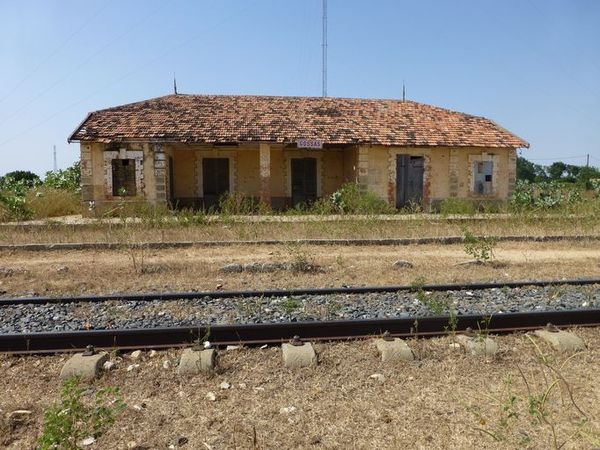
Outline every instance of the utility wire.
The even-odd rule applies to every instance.
[[[117,35],[96,51],[81,62],[76,67],[60,78],[56,80],[48,87],[39,92],[39,93],[22,104],[17,110],[5,117],[0,122],[0,126],[5,124],[21,112],[27,109],[29,105],[30,105],[59,85],[94,59],[103,52],[115,42],[120,41],[126,36],[155,14],[167,4],[167,2],[161,2],[158,7],[151,11],[140,20],[130,27],[129,27],[122,33]]]
[[[90,94],[74,102],[62,109],[50,115],[28,128],[9,138],[4,141],[0,142],[0,147],[9,143],[35,129],[43,125],[55,117],[65,112],[89,99],[112,85],[125,79],[131,76],[140,70],[166,56],[170,56],[174,50],[181,48],[202,36],[208,31],[221,26],[231,19],[246,12],[252,6],[259,0],[255,0],[252,2],[248,2],[247,7],[237,12],[226,17],[222,20],[212,24],[212,26],[201,30],[196,34],[190,38],[186,39],[171,47],[157,56],[148,60],[144,63],[136,67],[122,76],[116,79],[110,81],[94,91]]]
[[[74,31],[58,46],[45,57],[26,75],[19,80],[12,88],[8,90],[6,94],[0,98],[0,104],[14,93],[17,92],[20,87],[34,75],[38,72],[41,67],[55,56],[79,33],[103,11],[111,4],[115,1],[111,0],[102,3],[102,5],[95,12],[82,22],[80,26]]]

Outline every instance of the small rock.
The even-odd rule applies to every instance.
[[[64,273],[68,272],[68,267],[64,266],[61,266],[56,269],[56,271],[59,273]]]
[[[265,344],[261,346],[260,349],[266,349],[269,347],[267,346],[269,345]]]
[[[143,407],[140,405],[133,405],[133,407],[132,407],[134,410],[139,412],[143,410]]]
[[[163,369],[165,369],[166,370],[171,368],[171,362],[169,360],[165,360],[162,365]]]
[[[96,441],[96,439],[94,437],[90,436],[80,441],[80,445],[83,446],[88,446],[93,445]]]
[[[136,350],[130,354],[131,359],[137,360],[138,359],[142,356],[142,351],[140,350]]]
[[[226,381],[224,381],[220,384],[220,388],[223,390],[226,390],[231,388],[231,384]]]
[[[218,290],[219,290],[223,288],[223,285],[224,284],[220,283],[216,285],[215,289]]]
[[[107,361],[103,363],[103,368],[105,371],[109,371],[111,370],[115,367],[115,363],[111,361]]]
[[[207,400],[212,401],[216,401],[216,397],[215,393],[211,392],[208,392],[205,397],[206,397]]]
[[[398,260],[393,263],[393,265],[394,267],[399,268],[413,268],[414,266],[411,262],[404,260]]]
[[[247,388],[247,384],[242,382],[243,383],[239,383],[238,385],[241,389],[245,389]]]
[[[152,358],[156,356],[158,352],[156,350],[152,349],[149,353],[149,357]]]
[[[376,373],[369,376],[371,377],[369,378],[374,379],[382,383],[385,381],[385,377],[384,375],[379,373]]]
[[[242,347],[241,346],[235,345],[227,345],[226,348],[227,351],[233,351],[238,350]]]
[[[175,450],[175,448],[176,448],[174,444],[170,444],[168,447],[169,450]]]
[[[188,437],[182,436],[178,438],[177,444],[180,446],[182,446],[188,443],[189,441]]]
[[[289,414],[293,413],[298,409],[294,406],[287,406],[289,407],[284,407],[280,408],[279,413],[282,414]]]
[[[128,366],[126,370],[128,372],[130,372],[139,368],[141,366],[138,364],[132,364]]]
[[[407,379],[409,380],[407,381],[413,381],[414,379],[414,377],[413,376],[409,376]]]
[[[459,349],[461,348],[460,344],[459,344],[455,342],[449,344],[449,347],[455,349]]]

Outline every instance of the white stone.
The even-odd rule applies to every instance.
[[[162,365],[163,369],[165,369],[166,370],[171,368],[171,362],[169,360],[165,360]]]
[[[247,384],[242,382],[243,383],[239,383],[238,385],[241,389],[245,389],[247,388]]]
[[[220,389],[225,390],[230,389],[231,387],[230,383],[226,382],[228,381],[222,381],[224,382],[220,383]]]
[[[378,381],[382,383],[385,381],[385,377],[383,374],[377,373],[373,373],[375,374],[370,375],[370,378]]]
[[[88,446],[93,445],[96,441],[97,440],[93,437],[91,436],[82,440],[80,443],[83,446]]]
[[[309,366],[315,366],[317,363],[317,357],[312,344],[305,342],[300,346],[294,345],[290,343],[282,343],[282,353],[285,368],[297,368]]]
[[[130,354],[131,359],[132,359],[136,360],[140,358],[142,354],[142,351],[140,350],[136,350]]]
[[[287,406],[289,407],[284,407],[280,408],[279,413],[282,414],[289,414],[293,413],[298,409],[294,406]]]
[[[464,335],[457,335],[456,338],[457,342],[467,351],[473,355],[480,356],[493,356],[497,354],[499,350],[498,344],[491,338],[486,336],[475,337]]]
[[[573,352],[585,350],[585,345],[582,339],[573,333],[560,330],[536,330],[535,335],[552,345],[554,349],[560,352]]]
[[[103,365],[103,369],[107,371],[111,370],[115,367],[115,363],[111,361],[106,361]]]
[[[376,346],[381,356],[382,362],[407,361],[412,361],[414,357],[413,353],[406,343],[406,342],[398,338],[394,338],[390,340],[382,339],[375,339]]]
[[[238,350],[242,347],[241,346],[235,345],[227,345],[226,348],[227,351],[233,351]]]
[[[132,408],[137,411],[139,412],[142,411],[143,407],[139,405],[134,405]]]
[[[149,353],[149,357],[152,358],[156,356],[158,352],[156,350],[152,349]]]
[[[135,370],[139,368],[141,366],[138,364],[130,364],[126,369],[127,372],[130,372]]]
[[[205,397],[206,397],[207,400],[212,401],[216,401],[216,397],[215,393],[211,392],[208,392]]]

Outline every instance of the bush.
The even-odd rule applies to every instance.
[[[224,215],[242,215],[267,214],[270,212],[270,207],[263,202],[254,198],[246,196],[244,193],[236,192],[232,193],[228,192],[223,194],[219,200],[219,211]]]
[[[473,215],[476,211],[473,202],[465,199],[455,198],[446,198],[441,202],[440,207],[440,213],[443,215]]]
[[[517,210],[521,210],[529,208],[538,209],[553,209],[563,207],[573,207],[582,201],[583,197],[583,189],[579,186],[552,181],[548,182],[530,183],[527,181],[517,181],[514,192],[510,200],[511,206]]]
[[[55,172],[50,171],[45,174],[44,185],[51,188],[68,190],[76,192],[80,191],[81,174],[80,169],[80,162],[78,161],[71,166],[65,169],[62,169]]]
[[[396,212],[395,208],[388,204],[386,200],[382,199],[372,192],[361,192],[357,184],[351,182],[343,185],[335,192],[330,196],[329,201],[333,205],[334,209],[343,214],[390,214]]]
[[[80,204],[80,198],[79,194],[73,191],[43,186],[29,190],[24,197],[24,206],[30,216],[37,219],[41,218],[61,216],[79,213],[81,209]]]
[[[125,407],[117,388],[106,388],[98,390],[86,403],[84,398],[87,388],[80,387],[78,378],[65,381],[61,397],[61,401],[48,409],[44,415],[44,426],[42,434],[39,440],[39,448],[43,450],[50,449],[80,449],[80,441],[89,437],[97,438],[113,424],[117,416]]]

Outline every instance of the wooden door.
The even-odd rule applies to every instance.
[[[400,208],[411,203],[419,204],[422,202],[423,190],[424,158],[420,156],[401,155],[397,155],[396,168],[396,207]]]
[[[292,198],[292,205],[295,206],[302,204],[308,205],[314,202],[317,197],[317,165],[316,158],[291,158],[291,176]]]
[[[218,207],[220,198],[229,191],[229,158],[202,158],[203,190],[203,202],[205,208]]]

